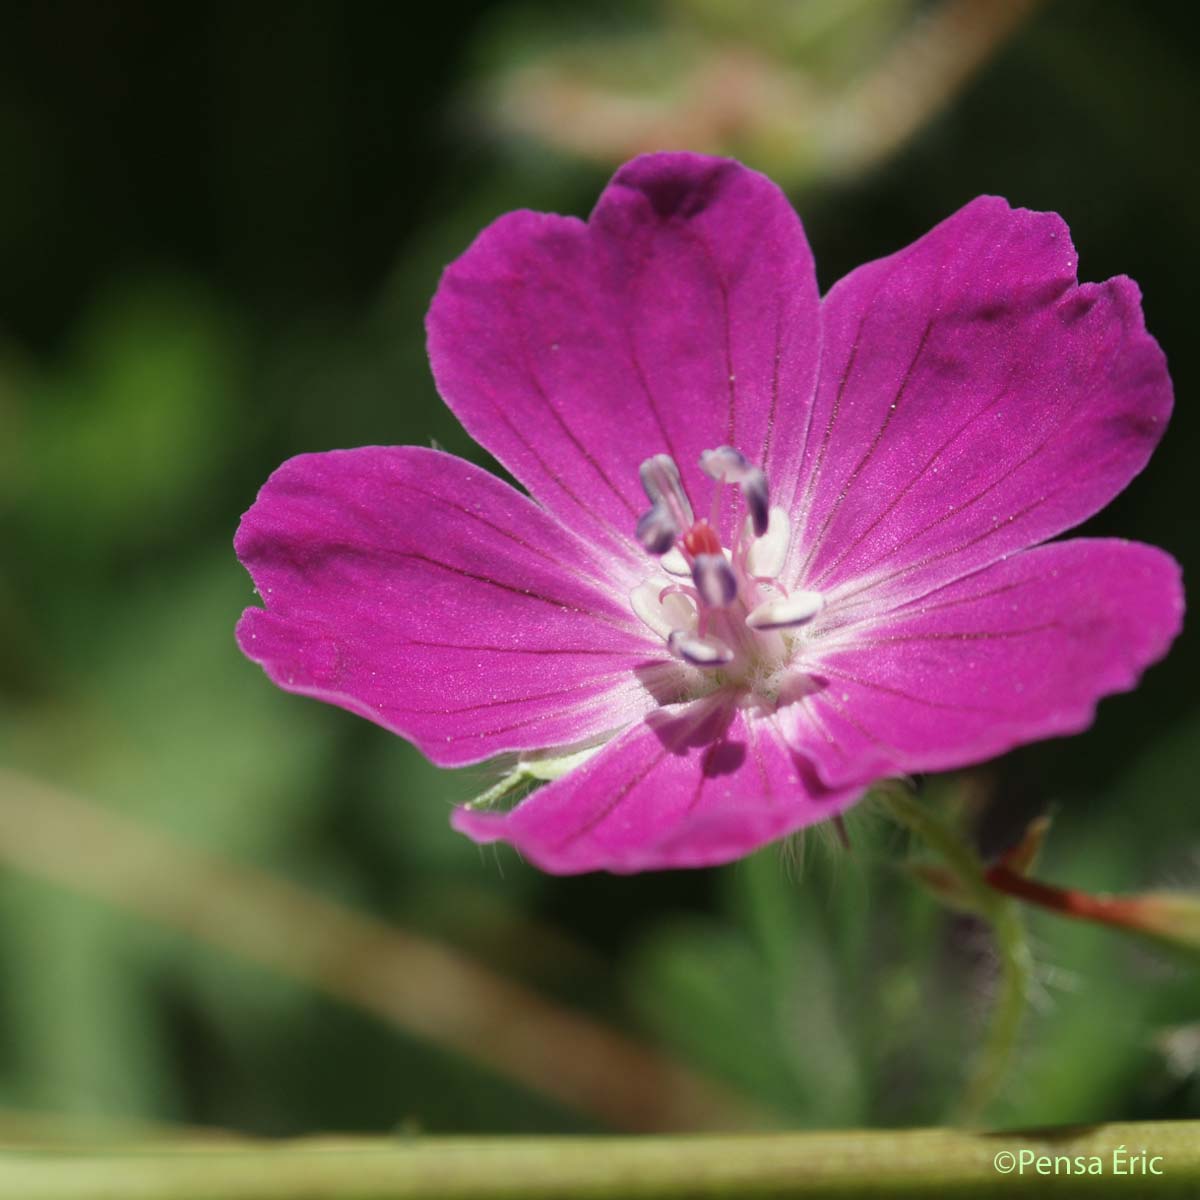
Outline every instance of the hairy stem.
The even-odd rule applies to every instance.
[[[1001,1088],[1016,1049],[1033,975],[1032,961],[1021,916],[1016,905],[989,884],[982,860],[929,806],[898,790],[883,789],[877,797],[890,815],[939,855],[953,874],[968,902],[993,929],[1000,971],[999,992],[984,1039],[965,1090],[962,1116],[965,1121],[977,1120]]]
[[[496,1198],[531,1200],[649,1200],[785,1198],[938,1197],[943,1200],[1036,1195],[1051,1174],[1053,1191],[1074,1197],[1141,1196],[1194,1196],[1200,1193],[1200,1122],[1125,1124],[1004,1134],[979,1134],[950,1130],[620,1138],[370,1139],[313,1140],[198,1148],[156,1144],[102,1152],[68,1151],[7,1152],[0,1161],[0,1196],[42,1200],[213,1200],[492,1200]]]
[[[1033,979],[1033,966],[1022,919],[1015,905],[1006,899],[997,897],[988,914],[996,942],[1000,969],[1000,985],[984,1043],[978,1056],[964,1098],[963,1108],[965,1120],[974,1120],[984,1111],[1003,1085],[1016,1050]]]

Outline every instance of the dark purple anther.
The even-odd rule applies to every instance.
[[[668,552],[674,544],[681,531],[665,505],[661,501],[655,503],[651,509],[644,513],[637,523],[636,536],[643,547],[648,553],[659,556]]]
[[[767,478],[762,469],[750,463],[740,451],[727,445],[702,452],[699,462],[701,469],[713,479],[725,483],[735,483],[739,485],[750,515],[755,536],[760,538],[766,531],[769,519],[769,492]]]
[[[709,607],[723,607],[731,603],[738,593],[737,579],[730,564],[722,554],[700,554],[695,559],[692,571],[693,581],[704,604]]]

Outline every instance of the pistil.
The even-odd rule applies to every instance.
[[[766,473],[733,447],[724,446],[702,453],[698,466],[716,483],[709,518],[696,520],[677,466],[669,456],[659,453],[641,464],[640,476],[651,506],[638,522],[638,539],[670,575],[691,579],[692,587],[680,582],[658,586],[649,581],[631,597],[636,612],[650,627],[665,635],[668,650],[676,657],[702,670],[723,672],[721,678],[753,690],[754,680],[773,678],[793,654],[793,643],[779,632],[800,628],[814,619],[824,608],[824,597],[816,591],[790,591],[778,578],[787,560],[790,526],[784,510],[770,508]],[[734,523],[736,532],[731,549],[723,546],[718,532],[722,498],[727,486],[736,487],[746,515]]]

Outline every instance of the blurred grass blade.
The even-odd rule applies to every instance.
[[[0,862],[126,909],[289,976],[435,1044],[482,1063],[503,1076],[617,1128],[637,1131],[743,1127],[769,1124],[771,1118],[666,1057],[584,1016],[559,1006],[445,946],[398,929],[258,871],[185,846],[128,819],[15,772],[0,769]]]

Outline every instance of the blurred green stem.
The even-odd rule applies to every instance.
[[[1000,971],[999,990],[989,1027],[964,1093],[962,1120],[973,1121],[985,1110],[1002,1085],[1014,1055],[1032,981],[1032,960],[1021,915],[1015,902],[988,885],[984,865],[974,850],[927,805],[898,790],[881,790],[877,796],[890,815],[939,855],[950,870],[970,905],[991,926],[996,944]]]
[[[937,1197],[943,1200],[1034,1195],[1048,1173],[1070,1196],[1196,1196],[1200,1190],[1200,1122],[1162,1122],[984,1135],[945,1129],[862,1132],[621,1138],[333,1139],[202,1148],[153,1145],[95,1152],[69,1151],[7,1152],[0,1160],[0,1196],[34,1200],[297,1200],[486,1200],[520,1197],[524,1200],[671,1200],[696,1197],[776,1198]],[[1084,1173],[1095,1155],[1100,1173]]]
[[[18,870],[121,908],[284,975],[384,1021],[403,1032],[479,1064],[508,1079],[619,1130],[634,1132],[764,1127],[776,1124],[770,1115],[645,1044],[499,974],[453,948],[352,909],[288,881],[187,845],[118,813],[14,771],[0,768],[0,868]],[[27,1200],[36,1193],[0,1192]],[[139,1193],[113,1190],[123,1200]]]

